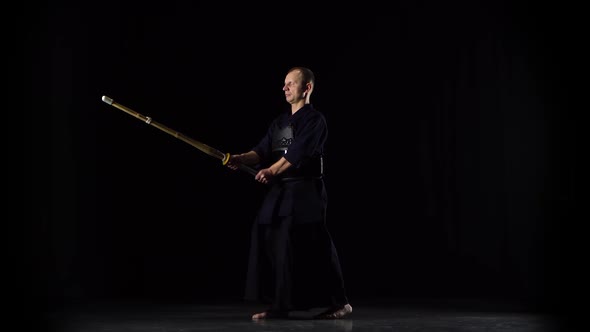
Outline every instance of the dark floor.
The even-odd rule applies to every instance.
[[[353,313],[346,318],[339,320],[314,320],[310,318],[321,309],[304,312],[293,312],[288,319],[275,319],[256,322],[250,319],[251,314],[262,307],[239,302],[224,302],[212,304],[197,304],[99,303],[69,306],[54,308],[41,315],[37,330],[72,332],[153,332],[228,331],[393,331],[397,332],[412,331],[495,331],[528,332],[563,331],[560,327],[562,322],[551,315],[483,301],[413,301],[390,303],[379,301],[368,301],[364,303],[353,303]]]

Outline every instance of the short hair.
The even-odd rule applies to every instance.
[[[299,67],[293,67],[287,72],[290,73],[296,70],[300,72],[302,76],[303,80],[303,84],[312,83],[310,84],[315,85],[315,77],[314,73],[310,69],[306,67],[302,67],[298,66]]]

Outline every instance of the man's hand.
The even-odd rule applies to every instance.
[[[233,170],[237,170],[242,163],[242,157],[239,153],[238,155],[230,155],[229,159],[226,164],[227,167]]]
[[[267,184],[272,181],[275,175],[271,170],[270,168],[266,168],[261,170],[256,174],[255,179],[256,180],[264,184]]]

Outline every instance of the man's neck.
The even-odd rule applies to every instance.
[[[296,103],[291,104],[291,110],[292,114],[294,114],[300,109],[306,105],[306,104],[305,100],[301,100]]]

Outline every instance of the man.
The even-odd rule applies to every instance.
[[[320,319],[339,319],[353,312],[346,295],[342,273],[337,252],[326,226],[327,195],[323,177],[323,161],[325,145],[327,138],[327,126],[325,117],[312,106],[310,99],[315,83],[314,73],[309,68],[293,67],[286,75],[283,88],[286,100],[290,105],[290,109],[276,117],[259,143],[249,152],[230,156],[227,166],[235,170],[240,164],[257,165],[260,169],[254,179],[269,186],[252,229],[249,262],[245,298],[271,304],[269,309],[252,315],[252,319],[287,318],[290,311],[326,307],[326,311],[314,317]]]

